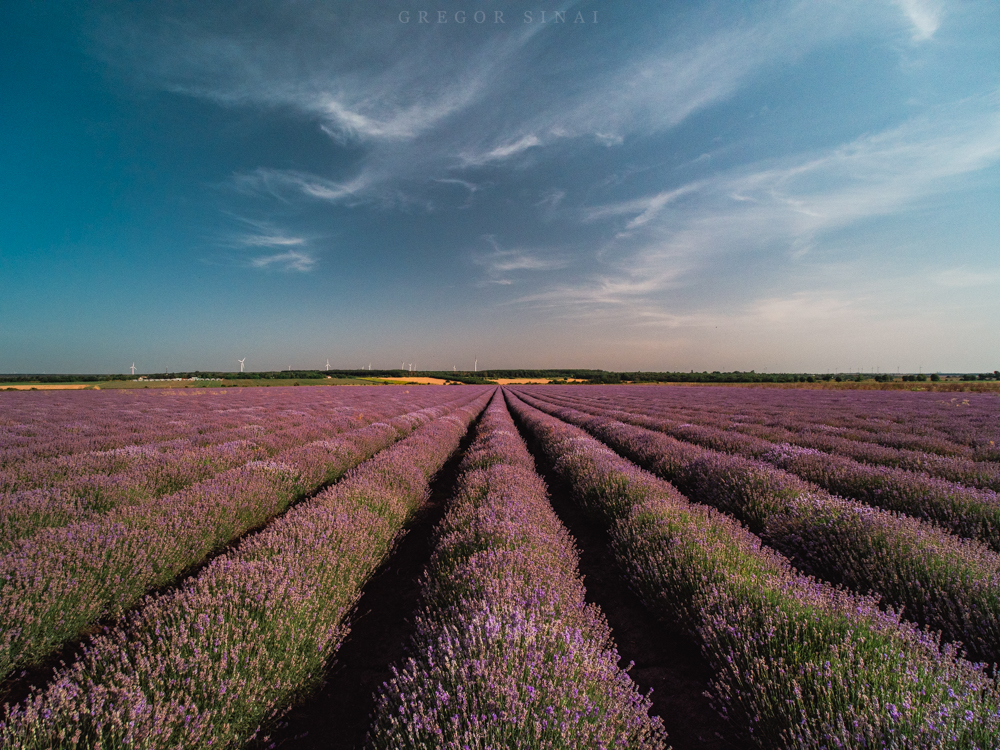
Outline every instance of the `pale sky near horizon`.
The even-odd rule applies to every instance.
[[[659,370],[983,372],[1000,368],[1000,3],[972,0],[701,2],[469,0],[355,2],[6,2],[0,8],[0,198],[0,373],[164,371],[203,370],[265,369],[415,365],[418,369],[550,367]]]

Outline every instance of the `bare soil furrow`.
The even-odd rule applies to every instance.
[[[575,503],[567,489],[543,461],[529,434],[518,425],[519,430],[535,457],[537,470],[549,486],[551,503],[560,519],[577,541],[580,553],[580,571],[584,577],[588,600],[600,606],[611,627],[623,664],[634,663],[629,675],[644,693],[652,689],[652,714],[662,717],[672,750],[750,750],[755,745],[738,735],[714,710],[705,694],[713,673],[694,640],[685,633],[655,619],[628,586],[617,570],[604,530],[587,518]]]
[[[392,676],[390,665],[403,662],[413,631],[413,616],[418,607],[423,573],[433,550],[432,531],[441,519],[454,490],[462,458],[475,433],[475,422],[463,439],[460,447],[433,479],[429,499],[409,525],[390,556],[368,582],[349,618],[350,630],[330,667],[325,685],[308,699],[291,709],[273,730],[252,745],[252,750],[275,747],[302,750],[361,750],[370,726],[377,688]]]

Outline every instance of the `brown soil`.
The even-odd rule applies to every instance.
[[[584,577],[588,600],[601,607],[613,632],[623,667],[635,662],[628,674],[644,694],[652,689],[652,714],[662,717],[672,750],[749,750],[755,746],[721,718],[704,697],[714,672],[701,655],[700,648],[689,635],[656,620],[630,590],[617,570],[604,530],[587,518],[574,502],[566,487],[541,462],[535,450],[537,470],[549,485],[553,509],[576,540],[580,553],[580,570]]]
[[[556,486],[552,493],[552,504],[560,518],[577,540],[581,556],[580,569],[585,579],[588,600],[600,605],[611,627],[623,666],[635,662],[628,674],[643,693],[653,690],[651,714],[662,717],[673,750],[748,750],[755,746],[738,736],[711,706],[704,694],[714,673],[702,656],[698,645],[688,636],[657,621],[630,590],[617,571],[603,531],[590,523],[563,490]]]
[[[292,709],[270,733],[250,746],[251,750],[276,747],[298,750],[362,750],[376,704],[376,690],[391,677],[391,666],[402,664],[413,633],[413,618],[420,601],[420,581],[432,551],[431,532],[441,519],[454,490],[460,461],[475,432],[474,425],[463,439],[461,447],[435,477],[431,486],[431,497],[407,528],[406,533],[390,556],[369,581],[349,618],[351,628],[329,669],[325,685],[316,693]]]

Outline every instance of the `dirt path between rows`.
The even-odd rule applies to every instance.
[[[603,529],[589,520],[574,502],[569,491],[547,467],[527,434],[521,430],[536,459],[536,468],[549,486],[552,506],[562,522],[576,539],[580,553],[580,571],[584,577],[587,600],[601,607],[613,632],[623,666],[635,662],[628,674],[644,694],[653,689],[651,714],[660,716],[668,733],[668,744],[675,750],[750,750],[756,747],[749,740],[739,736],[712,708],[704,695],[713,673],[692,638],[657,621],[631,591],[618,572]]]
[[[459,464],[474,436],[478,423],[478,418],[470,427],[457,451],[431,481],[431,497],[407,527],[407,531],[389,557],[366,585],[350,617],[351,631],[340,647],[327,675],[327,682],[319,691],[291,710],[266,738],[252,744],[251,749],[284,748],[298,750],[362,750],[371,723],[377,689],[391,677],[391,665],[400,665],[406,656],[413,630],[413,619],[420,601],[420,581],[432,552],[432,531],[443,516],[456,485]]]

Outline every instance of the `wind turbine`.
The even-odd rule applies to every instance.
[[[326,364],[326,371],[329,371],[330,367],[329,359],[327,359]]]
[[[246,357],[242,359],[237,361],[240,363],[240,372],[243,373],[244,371],[244,365]]]
[[[475,360],[474,368],[474,372],[477,372],[478,370],[478,359]]]
[[[135,373],[135,366],[134,362],[133,362],[130,369],[131,369],[131,373],[134,377]]]

